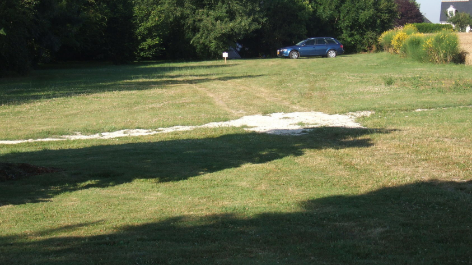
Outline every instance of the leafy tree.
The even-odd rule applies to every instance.
[[[139,43],[138,55],[148,52],[144,46],[148,46],[148,44],[153,44],[152,49],[145,57],[152,58],[161,56],[170,59],[190,59],[198,57],[195,48],[190,42],[195,34],[192,30],[192,24],[189,20],[195,12],[194,2],[191,0],[155,0],[159,4],[149,5],[145,9],[149,7],[152,9],[145,12],[144,19],[137,17],[136,19],[144,21],[151,21],[147,24],[138,23],[138,35]],[[138,2],[143,2],[143,0],[135,0]]]
[[[139,41],[138,56],[142,58],[153,58],[162,55],[168,58],[199,58],[220,57],[221,53],[236,42],[260,27],[259,0],[235,0],[231,1],[221,0],[135,0],[135,20],[137,24],[137,36]]]
[[[417,23],[422,23],[424,20],[422,13],[421,13],[419,8],[419,4],[417,4],[415,0],[395,0],[396,5],[397,3],[398,15],[399,13],[398,18],[395,19],[395,26],[402,26],[406,24]]]
[[[313,33],[308,31],[308,26],[313,13],[312,7],[308,1],[298,0],[274,0],[272,1],[264,1],[261,6],[262,15],[264,16],[264,22],[259,33],[260,39],[258,45],[262,45],[267,50],[261,50],[261,53],[266,54],[268,53],[275,54],[277,48],[282,46],[294,44],[307,37],[307,35],[313,35]]]
[[[101,46],[103,38],[103,27],[95,34],[84,34],[96,28],[97,23],[89,18],[92,13],[89,7],[95,4],[95,0],[5,0],[0,2],[0,26],[5,34],[0,34],[0,73],[7,70],[25,74],[36,64],[40,62],[47,62],[58,59],[77,59],[73,54],[80,54],[84,56],[82,52],[87,50],[87,40],[99,41]],[[97,46],[90,48],[96,50]],[[99,12],[104,13],[102,8]]]
[[[333,0],[329,1],[321,0],[313,0],[313,9],[316,10],[316,15],[320,18],[321,22],[320,26],[323,29],[318,33],[321,35],[333,36],[339,38],[343,43],[347,52],[356,52],[366,50],[376,43],[378,37],[383,32],[391,28],[394,20],[397,15],[396,4],[391,0]]]
[[[61,41],[61,45],[58,51],[54,55],[57,60],[89,60],[98,58],[104,54],[103,49],[105,41],[104,34],[107,24],[107,7],[103,1],[85,0],[65,0],[60,3],[61,12],[56,19],[56,24],[62,25],[58,29]]]
[[[70,44],[75,43],[75,35],[78,29],[81,25],[81,21],[79,17],[79,4],[84,0],[66,0],[62,1],[56,0],[43,0],[37,1],[34,7],[34,14],[33,21],[34,27],[31,28],[31,33],[33,38],[32,42],[35,51],[34,64],[41,62],[49,62],[50,60],[54,60],[55,55],[64,44]]]
[[[203,1],[203,5],[196,7],[194,17],[189,19],[190,23],[193,27],[195,34],[191,41],[192,44],[196,49],[198,53],[204,56],[221,56],[221,52],[225,50],[247,35],[260,27],[257,13],[258,7],[254,2],[249,0],[229,1],[219,0],[221,1]]]
[[[61,60],[109,60],[115,63],[123,63],[134,60],[135,42],[135,25],[133,17],[133,2],[129,0],[104,0],[100,1],[92,0],[41,0],[41,4],[36,9],[37,24],[40,25],[35,42],[41,61],[49,58]]]
[[[131,0],[107,0],[103,1],[107,6],[106,15],[107,19],[107,23],[104,34],[105,42],[104,51],[107,58],[117,64],[126,63],[135,59],[134,54],[137,44],[135,36],[135,27],[133,13],[134,5]]]
[[[174,55],[183,53],[188,55],[192,53],[198,57],[204,58],[221,56],[221,52],[225,50],[236,42],[260,27],[258,0],[235,0],[231,1],[221,0],[162,0],[161,4],[166,13],[164,25],[169,26],[162,34],[165,48],[168,55]],[[172,29],[170,33],[168,29]],[[178,51],[175,47],[179,47]]]
[[[448,22],[452,23],[455,27],[456,30],[460,32],[465,32],[467,27],[468,26],[472,25],[472,19],[471,15],[468,14],[463,12],[457,12],[456,14],[448,19]]]
[[[163,42],[164,24],[166,23],[165,19],[165,8],[160,4],[160,0],[134,0],[134,12],[136,28],[136,36],[138,43],[136,54],[138,58],[145,58],[149,59],[158,57],[164,52]]]
[[[8,69],[26,74],[34,63],[56,60],[110,60],[116,63],[124,63],[139,58],[160,58],[179,59],[220,57],[222,51],[238,42],[248,48],[247,55],[274,54],[277,48],[294,43],[307,37],[322,36],[332,36],[340,39],[348,51],[358,51],[365,50],[375,42],[380,33],[390,28],[397,13],[394,0],[274,0],[268,1],[250,0],[42,0],[1,0],[0,5],[0,72],[4,72]]]
[[[33,56],[33,50],[31,44],[32,35],[31,34],[34,2],[30,1],[6,0],[2,0],[0,3],[0,27],[1,31],[0,38],[0,76],[6,72],[11,71],[26,75],[31,69],[31,63]]]

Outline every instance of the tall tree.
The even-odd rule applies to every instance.
[[[63,25],[59,28],[61,39],[61,46],[54,57],[59,60],[89,60],[103,56],[103,48],[105,41],[104,34],[107,24],[107,7],[103,1],[87,0],[64,0],[60,3],[61,13],[56,19],[56,24]]]
[[[333,0],[329,1],[321,0],[314,0],[313,5],[316,15],[321,21],[319,26],[323,30],[318,34],[338,37],[343,43],[347,52],[356,52],[365,50],[374,44],[381,33],[391,28],[394,20],[397,15],[396,4],[391,0]]]
[[[104,49],[107,58],[116,64],[126,63],[135,59],[134,55],[137,45],[133,13],[134,5],[132,0],[105,0],[104,2],[107,6],[107,25],[104,34],[105,40],[106,40]]]
[[[398,15],[394,0],[274,0],[268,1],[252,0],[44,0],[0,0],[0,72],[10,69],[19,72],[27,72],[33,62],[45,62],[49,60],[81,60],[102,59],[122,63],[138,58],[157,58],[162,57],[174,59],[191,58],[212,58],[221,56],[221,52],[238,42],[249,49],[248,54],[253,55],[273,53],[280,46],[292,44],[304,38],[324,35],[336,37],[342,41],[348,51],[362,51],[374,43],[378,35],[392,26],[394,18]]]
[[[271,53],[275,54],[277,48],[279,48],[284,45],[294,44],[307,37],[307,35],[312,35],[314,32],[308,32],[309,21],[313,14],[313,10],[308,1],[300,0],[274,0],[272,1],[264,1],[262,5],[262,10],[263,14],[266,19],[262,27],[262,35],[261,42],[266,48],[270,49]]]
[[[395,19],[395,26],[404,26],[405,24],[412,23],[422,23],[424,20],[422,13],[421,13],[419,8],[420,8],[419,4],[414,0],[394,0],[397,5],[398,14],[398,18]]]
[[[221,52],[225,51],[230,46],[235,45],[236,42],[260,27],[258,22],[258,7],[254,1],[248,0],[228,1],[220,0],[218,1],[205,1],[200,5],[196,5],[194,16],[189,19],[192,29],[195,33],[191,41],[192,44],[196,49],[198,53],[204,56],[221,56]]]
[[[0,76],[6,72],[11,71],[26,75],[31,69],[31,64],[34,52],[31,43],[32,39],[31,30],[33,26],[34,2],[30,1],[6,0],[1,0],[0,5]]]
[[[235,0],[231,1],[221,0],[135,0],[135,11],[138,28],[137,32],[139,41],[138,56],[146,58],[151,58],[161,54],[169,58],[202,58],[221,57],[221,52],[260,27],[259,0]]]
[[[151,59],[161,56],[164,50],[163,36],[165,31],[165,8],[160,4],[160,0],[134,0],[134,12],[136,27],[136,36],[138,43],[136,54],[139,59]]]
[[[34,26],[31,31],[33,40],[35,55],[34,63],[47,62],[55,58],[56,54],[64,44],[72,45],[76,43],[76,34],[78,30],[82,25],[82,21],[80,17],[80,7],[87,0],[65,0],[61,1],[57,0],[43,0],[39,1],[35,1],[33,22]]]

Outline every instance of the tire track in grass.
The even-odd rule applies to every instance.
[[[234,87],[238,87],[243,89],[246,91],[251,91],[253,96],[268,102],[276,102],[280,105],[282,105],[289,108],[290,110],[295,111],[310,111],[309,109],[297,106],[290,102],[280,96],[273,96],[275,95],[279,95],[274,93],[274,91],[266,89],[266,88],[260,86],[256,86],[250,87],[249,86],[240,84],[233,81],[227,81],[228,83],[233,84],[234,84]]]
[[[213,100],[215,104],[224,110],[236,116],[237,115],[242,113],[246,113],[243,111],[238,111],[231,108],[219,97],[215,94],[210,92],[208,89],[195,85],[194,86],[200,93],[204,93],[205,94]]]

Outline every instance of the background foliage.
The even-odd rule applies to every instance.
[[[322,36],[331,36],[340,39],[348,52],[364,51],[370,49],[376,42],[379,35],[393,26],[394,21],[398,16],[399,8],[394,0],[283,0],[264,1],[254,0],[108,0],[101,1],[90,0],[4,0],[0,4],[0,74],[10,71],[26,75],[37,63],[77,60],[104,60],[122,64],[138,59],[186,59],[219,58],[221,52],[238,43],[244,48],[240,51],[245,57],[264,56],[274,56],[277,48],[295,43],[307,37]]]
[[[395,26],[403,26],[410,23],[421,23],[424,21],[423,16],[419,9],[419,4],[415,2],[417,1],[411,0],[395,0],[398,9],[399,15],[395,20]]]

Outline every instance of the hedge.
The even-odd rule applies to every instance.
[[[413,23],[410,25],[414,25],[417,28],[420,33],[436,33],[444,30],[448,30],[452,31],[453,29],[452,25],[450,24],[442,24],[422,23]]]

